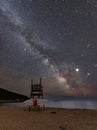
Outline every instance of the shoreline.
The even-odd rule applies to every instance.
[[[24,100],[0,100],[0,103],[20,103],[26,101]]]
[[[59,108],[66,109],[75,109],[79,110],[77,109],[82,110],[97,110],[97,102],[93,101],[95,102],[88,101],[90,102],[73,102],[75,101],[71,102],[73,101],[67,102],[68,101],[64,102],[66,101],[62,102],[63,101],[59,102],[51,102],[53,101],[46,103],[45,106],[47,108],[53,108],[57,109],[55,108],[61,109]],[[32,105],[32,102],[29,102],[29,99],[27,102],[23,101],[11,100],[4,100],[0,102],[0,106],[12,106],[25,107],[29,107],[27,106]],[[40,108],[41,107],[44,105],[40,104]]]

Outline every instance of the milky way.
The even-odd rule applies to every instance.
[[[30,82],[32,78],[37,82],[40,77],[42,77],[44,86],[45,94],[49,95],[51,94],[54,96],[58,95],[63,96],[67,95],[82,96],[96,96],[97,92],[97,83],[96,79],[97,75],[97,41],[96,37],[97,31],[96,27],[97,25],[97,0],[88,0],[84,1],[78,0],[73,1],[61,0],[52,0],[54,1],[46,0],[37,0],[39,1],[31,0],[1,0],[0,3],[0,87],[5,88],[9,90],[24,94],[29,95],[30,91]]]

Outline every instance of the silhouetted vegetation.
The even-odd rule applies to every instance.
[[[29,99],[28,97],[23,95],[12,92],[9,91],[4,89],[0,88],[0,99],[3,103],[3,99],[5,101],[9,101],[7,100],[12,101],[17,101],[15,102],[23,101]]]

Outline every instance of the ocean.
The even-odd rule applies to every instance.
[[[45,104],[46,107],[60,108],[73,109],[97,109],[97,100],[68,100],[54,101],[48,100]],[[0,106],[17,106],[21,107],[25,106],[25,103],[23,102],[19,102],[21,103],[0,103]],[[26,105],[27,107],[27,104]]]

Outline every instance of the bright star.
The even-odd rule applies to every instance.
[[[79,72],[79,68],[76,68],[75,71],[78,72]]]

